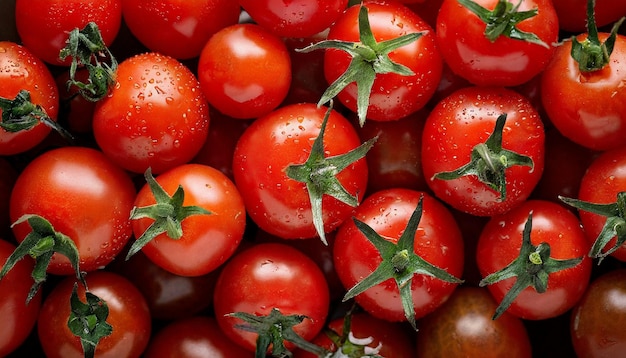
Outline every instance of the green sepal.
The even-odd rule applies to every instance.
[[[89,101],[95,102],[105,97],[115,83],[115,75],[118,65],[117,61],[111,52],[105,44],[98,26],[94,22],[90,22],[81,30],[76,28],[70,32],[64,48],[60,51],[59,57],[62,61],[69,56],[73,58],[70,65],[69,72],[68,88],[73,85],[77,87],[81,96]],[[84,83],[76,79],[76,72],[79,66],[84,66],[87,70],[89,74],[89,79]]]
[[[143,207],[133,207],[130,214],[130,220],[135,220],[145,218],[153,219],[155,221],[135,241],[131,246],[126,256],[126,260],[139,251],[147,244],[156,237],[162,233],[166,233],[168,237],[174,240],[178,240],[184,235],[181,223],[187,218],[194,215],[211,215],[211,212],[199,206],[183,206],[184,196],[184,190],[181,184],[171,197],[159,184],[152,175],[151,168],[149,168],[143,173],[147,183],[155,199],[155,204]]]
[[[67,325],[70,331],[76,336],[80,338],[85,358],[93,358],[98,344],[102,338],[108,336],[113,332],[113,328],[106,320],[109,314],[108,306],[106,302],[94,294],[88,291],[85,292],[86,298],[86,303],[82,302],[78,296],[77,291],[77,285],[75,282],[70,299],[70,304],[71,310]]]
[[[480,288],[509,278],[516,277],[515,283],[506,294],[496,309],[492,318],[494,320],[501,316],[511,305],[515,299],[522,291],[528,287],[533,287],[537,293],[544,293],[548,287],[549,274],[574,267],[582,261],[583,257],[571,259],[559,260],[550,257],[551,248],[548,243],[543,242],[536,246],[532,245],[530,237],[532,226],[532,213],[531,211],[525,224],[522,235],[522,241],[519,256],[504,268],[485,277],[479,283]]]
[[[343,50],[353,57],[346,71],[331,84],[322,95],[317,106],[327,103],[352,82],[356,82],[357,88],[357,113],[360,126],[364,125],[366,119],[372,87],[377,74],[394,73],[405,76],[411,76],[415,73],[407,67],[392,61],[389,57],[389,53],[399,48],[409,44],[419,39],[424,33],[412,33],[404,35],[385,41],[377,42],[372,32],[369,20],[367,7],[361,5],[359,10],[358,21],[360,41],[356,42],[337,40],[324,40],[295,51],[302,52],[309,52],[320,49],[332,49]]]
[[[324,330],[324,332],[337,348],[336,352],[328,352],[323,358],[381,358],[383,357],[377,354],[380,350],[382,344],[375,348],[367,346],[373,342],[373,337],[361,338],[363,339],[354,337],[351,331],[351,323],[354,310],[356,306],[354,305],[346,314],[343,321],[342,334],[340,335],[333,330],[329,329]]]
[[[453,171],[436,173],[433,177],[434,179],[449,180],[457,179],[464,176],[471,175],[476,176],[478,180],[500,194],[499,200],[504,201],[506,198],[506,178],[505,173],[507,169],[515,165],[528,166],[532,172],[534,165],[533,158],[502,148],[502,134],[507,115],[505,112],[497,118],[494,131],[484,143],[479,143],[473,148],[469,162],[463,166]]]
[[[286,173],[289,178],[305,184],[309,195],[313,219],[313,223],[317,233],[324,244],[328,245],[325,235],[322,210],[322,195],[328,195],[348,205],[355,207],[359,204],[358,198],[347,191],[339,181],[336,176],[343,170],[366,155],[379,137],[375,137],[363,143],[358,147],[346,153],[325,158],[323,139],[328,119],[332,111],[332,105],[326,112],[322,122],[319,134],[314,141],[308,158],[304,163],[289,165],[286,169]]]
[[[76,274],[77,279],[84,283],[84,273],[81,272],[79,266],[79,252],[73,240],[62,233],[56,231],[48,220],[38,215],[31,215],[27,214],[22,216],[11,225],[14,226],[27,221],[32,230],[17,247],[7,259],[0,273],[0,280],[22,259],[27,256],[31,256],[35,261],[34,268],[31,275],[34,281],[26,300],[28,304],[37,293],[47,277],[47,269],[54,253],[58,253],[68,258]]]
[[[493,11],[485,8],[471,0],[457,0],[460,4],[478,16],[486,25],[484,34],[491,42],[495,42],[501,35],[512,39],[524,41],[532,43],[548,48],[550,47],[534,33],[522,31],[516,26],[521,22],[537,15],[539,10],[537,8],[525,11],[518,11],[520,5],[523,1],[520,1],[515,5],[506,0],[499,0]]]
[[[278,308],[272,308],[271,312],[265,316],[259,316],[244,312],[238,312],[227,314],[227,316],[238,318],[246,323],[235,325],[235,328],[258,334],[255,356],[257,358],[265,358],[271,343],[273,357],[284,357],[292,355],[290,351],[286,348],[284,342],[287,341],[293,343],[299,348],[315,354],[319,356],[325,356],[326,350],[304,339],[294,331],[293,327],[309,318],[304,315],[283,315]]]
[[[376,248],[380,253],[382,261],[374,271],[347,291],[342,301],[346,301],[391,278],[395,280],[399,290],[405,316],[413,328],[417,330],[411,287],[412,277],[417,274],[430,276],[446,282],[457,284],[464,282],[446,271],[431,264],[415,253],[414,246],[415,234],[422,216],[423,206],[423,197],[420,197],[419,203],[410,218],[405,229],[398,241],[394,243],[381,236],[369,226],[355,218],[352,219],[357,227]]]
[[[595,240],[589,252],[588,257],[599,259],[597,264],[600,264],[604,258],[610,255],[622,246],[626,241],[626,192],[619,192],[615,203],[605,204],[599,204],[587,202],[576,199],[559,196],[559,199],[565,203],[577,209],[606,217],[606,221],[601,231]],[[615,244],[607,250],[602,252],[613,238],[617,238]]]

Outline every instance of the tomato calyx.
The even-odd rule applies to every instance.
[[[367,6],[360,6],[358,21],[360,41],[356,42],[337,40],[324,40],[295,51],[302,52],[308,52],[320,49],[335,49],[344,51],[352,56],[352,60],[346,71],[333,82],[326,90],[319,101],[318,106],[323,105],[339,94],[343,89],[351,83],[356,82],[357,88],[357,113],[360,126],[364,125],[366,118],[372,87],[377,74],[393,73],[405,76],[411,76],[415,73],[407,67],[393,61],[389,57],[389,53],[396,49],[414,42],[422,36],[422,32],[411,33],[389,40],[377,42],[372,32],[369,21]]]
[[[194,215],[211,215],[211,212],[199,206],[183,206],[184,196],[184,190],[181,184],[171,197],[158,183],[152,175],[151,167],[145,171],[144,176],[156,201],[155,204],[143,207],[135,207],[131,210],[130,219],[135,220],[143,218],[152,218],[154,221],[136,240],[131,246],[127,254],[126,261],[157,236],[165,232],[170,239],[178,240],[183,236],[183,232],[181,223],[188,217]]]
[[[318,135],[314,141],[308,158],[304,163],[290,165],[285,169],[288,177],[299,182],[305,183],[309,195],[313,219],[313,223],[317,233],[324,244],[328,245],[325,234],[322,211],[322,198],[325,194],[355,208],[359,202],[357,197],[349,193],[337,179],[337,174],[356,161],[364,157],[378,139],[375,137],[365,142],[358,147],[346,153],[325,158],[323,140],[328,119],[332,110],[332,103],[326,112]]]
[[[605,223],[601,231],[592,246],[588,255],[589,257],[599,259],[598,264],[600,264],[604,258],[610,255],[622,246],[626,240],[626,192],[618,192],[616,202],[608,204],[600,204],[582,201],[581,200],[559,196],[559,199],[565,203],[577,209],[606,217]],[[613,237],[617,238],[615,244],[607,250],[603,251]]]
[[[458,0],[458,2],[479,17],[486,25],[484,34],[491,42],[495,42],[501,35],[512,39],[525,41],[539,45],[548,48],[549,46],[534,33],[522,31],[516,27],[521,22],[532,17],[536,16],[538,12],[537,8],[525,11],[518,11],[520,5],[522,1],[521,0],[515,5],[506,0],[499,0],[493,11],[485,8],[471,0]]]
[[[308,317],[304,315],[283,315],[278,308],[273,308],[268,315],[260,316],[244,312],[237,312],[228,314],[228,316],[239,318],[246,323],[234,325],[236,328],[250,332],[258,333],[256,344],[255,358],[264,358],[271,343],[273,357],[282,357],[291,356],[291,352],[285,346],[284,341],[290,342],[302,349],[323,357],[326,353],[324,349],[314,344],[309,342],[296,333],[292,327],[303,322]]]
[[[88,101],[97,102],[106,96],[113,85],[115,81],[115,75],[118,65],[117,61],[113,55],[105,44],[98,26],[94,22],[90,22],[81,30],[76,28],[70,32],[66,41],[67,45],[60,51],[59,56],[60,60],[65,60],[69,56],[73,57],[69,70],[69,79],[67,83],[69,89],[72,85],[78,87],[78,93]],[[76,79],[76,71],[79,66],[84,66],[90,75],[86,82],[82,82]]]
[[[343,299],[344,302],[391,278],[395,280],[399,290],[405,316],[414,329],[417,330],[411,287],[412,278],[415,274],[428,275],[443,281],[456,284],[464,282],[444,270],[431,264],[415,253],[414,246],[415,234],[422,216],[423,206],[423,196],[421,196],[417,206],[410,218],[404,231],[396,243],[387,240],[365,223],[355,218],[352,219],[357,227],[376,248],[380,253],[382,261],[374,271],[347,291]]]
[[[378,346],[374,348],[367,346],[373,342],[373,337],[361,338],[356,338],[351,330],[351,326],[352,316],[355,306],[353,306],[344,317],[341,336],[333,329],[328,329],[324,332],[337,348],[337,351],[328,353],[324,358],[380,358],[379,352],[382,346],[382,342],[379,342]]]
[[[531,243],[530,236],[532,225],[532,213],[531,211],[525,224],[522,235],[522,244],[520,248],[519,256],[509,264],[500,270],[488,275],[479,282],[479,286],[482,287],[513,277],[517,277],[515,283],[506,294],[496,309],[492,319],[494,320],[501,316],[510,306],[521,291],[528,287],[533,287],[537,293],[544,293],[547,289],[550,274],[577,266],[583,259],[583,257],[559,260],[555,259],[550,256],[551,249],[549,243],[543,242],[536,246]]]
[[[504,113],[497,118],[494,131],[484,143],[477,144],[472,150],[470,160],[468,163],[453,171],[436,173],[432,179],[451,180],[470,175],[476,176],[478,180],[500,194],[500,201],[506,200],[506,179],[505,175],[506,169],[516,165],[528,166],[532,172],[534,165],[533,158],[502,148],[502,134],[507,115],[508,114]]]
[[[7,259],[0,273],[0,280],[22,259],[28,255],[32,257],[35,261],[32,277],[34,282],[26,298],[27,305],[36,294],[47,278],[47,269],[54,253],[58,253],[68,258],[76,274],[76,277],[85,285],[84,273],[79,270],[79,253],[74,241],[66,235],[55,230],[48,220],[38,215],[31,214],[24,215],[12,224],[12,226],[27,222],[31,226],[32,230]]]
[[[67,325],[70,331],[76,336],[80,338],[85,358],[90,358],[94,357],[97,345],[101,339],[109,335],[113,332],[113,328],[106,320],[109,314],[107,303],[96,295],[88,291],[85,292],[86,298],[86,302],[82,302],[78,296],[77,291],[77,283],[75,283],[73,289],[70,299],[70,304],[71,310]]]

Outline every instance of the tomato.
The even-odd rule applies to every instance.
[[[18,175],[18,172],[12,164],[4,158],[0,157],[0,237],[6,238],[10,238],[12,234],[10,227],[11,222],[10,219],[10,195]]]
[[[437,197],[459,210],[475,215],[486,216],[503,213],[520,204],[529,197],[542,175],[544,164],[544,147],[545,135],[542,121],[531,103],[524,97],[516,92],[505,88],[472,86],[458,90],[439,102],[427,118],[423,133],[422,146],[422,167],[427,183]],[[501,143],[493,142],[496,125],[503,113],[506,117],[501,131]],[[524,156],[524,160],[514,159],[516,154]],[[456,171],[463,175],[451,176]],[[506,162],[501,161],[506,156]]]
[[[506,311],[515,316],[530,320],[540,320],[558,316],[572,308],[584,293],[590,278],[592,261],[586,255],[590,246],[581,227],[578,219],[572,212],[560,205],[550,201],[530,200],[504,214],[493,216],[486,224],[479,239],[477,249],[477,263],[482,276],[484,278],[506,267],[519,257],[521,261],[515,261],[532,268],[518,271],[506,271],[515,273],[516,277],[508,276],[502,280],[489,284],[483,279],[489,290],[502,309],[506,309],[502,302],[508,292],[514,289],[514,284],[527,283],[516,296],[509,297],[514,299]],[[533,214],[529,230],[530,244],[536,247],[531,255],[521,254],[524,231],[529,222],[529,214]],[[545,293],[538,291],[539,281],[546,285]],[[572,260],[569,265],[555,263],[554,260]],[[535,253],[542,255],[540,261],[536,260]]]
[[[217,322],[225,334],[237,344],[251,351],[255,351],[258,334],[237,328],[236,324],[244,324],[240,319],[228,315],[237,312],[243,312],[258,316],[268,316],[273,309],[278,309],[282,315],[302,315],[306,316],[302,322],[293,326],[293,330],[306,341],[316,336],[324,326],[329,308],[329,297],[328,288],[322,272],[312,260],[296,249],[283,244],[273,243],[255,245],[239,253],[229,260],[223,268],[216,284],[214,298],[214,311]]]
[[[84,136],[91,135],[92,129],[92,120],[95,107],[95,102],[86,99],[80,95],[77,86],[72,86],[68,87],[67,83],[70,78],[69,71],[65,71],[54,77],[59,90],[59,97],[61,102],[61,106],[59,115],[61,123],[66,126],[68,131],[73,134]],[[76,70],[75,79],[84,83],[88,81],[89,73],[84,66]]]
[[[469,286],[462,286],[457,289],[443,305],[419,321],[419,330],[417,334],[417,356],[424,357],[478,357],[488,352],[491,356],[522,357],[531,358],[531,343],[523,323],[518,317],[505,313],[496,320],[492,320],[492,315],[497,305],[487,289]]]
[[[112,334],[101,339],[96,348],[96,357],[140,357],[147,346],[151,331],[151,319],[148,307],[142,295],[132,283],[123,277],[116,274],[101,270],[86,275],[86,279],[90,292],[105,301],[109,310],[109,314],[106,320],[113,328]],[[68,320],[70,316],[70,298],[75,281],[74,277],[68,277],[56,285],[44,300],[39,316],[37,329],[39,338],[46,357],[83,357],[83,350],[79,339],[68,329]],[[84,288],[80,284],[77,291],[80,300],[85,302]]]
[[[221,330],[214,317],[198,316],[173,321],[157,332],[152,338],[144,355],[145,358],[157,358],[161,357],[165,358],[174,357],[201,358],[206,357],[219,358],[236,357],[240,358],[253,357],[252,353],[240,347],[230,340]]]
[[[475,13],[457,0],[444,0],[438,13],[436,31],[439,49],[445,61],[455,73],[474,84],[484,86],[513,86],[522,84],[540,73],[547,65],[554,53],[553,43],[558,41],[559,29],[557,15],[550,0],[524,0],[520,1],[494,0],[477,0],[471,1],[487,12],[497,11],[499,15],[491,15],[490,20],[494,21],[489,25]],[[536,16],[514,20],[512,13],[530,11],[537,11]],[[510,27],[518,29],[510,34],[497,32],[488,35],[486,31],[504,30]],[[534,39],[527,39],[527,34],[534,34]],[[501,11],[504,6],[512,8],[505,12]]]
[[[133,35],[152,51],[157,52],[179,59],[187,59],[199,56],[203,46],[213,34],[223,28],[237,23],[239,19],[240,7],[236,1],[222,0],[183,1],[179,0],[159,1],[124,0],[122,4],[122,11],[124,19]]]
[[[130,239],[132,232],[129,216],[136,194],[134,185],[127,173],[115,165],[102,152],[86,147],[65,147],[46,151],[37,157],[20,173],[12,190],[10,202],[10,216],[13,223],[24,215],[33,214],[43,217],[51,223],[55,230],[70,237],[77,246],[80,257],[80,270],[87,272],[96,270],[110,263]],[[67,257],[54,254],[48,268],[49,273],[65,275],[75,273]],[[15,237],[21,242],[32,229],[26,222],[13,226]]]
[[[281,105],[299,103],[303,102],[316,103],[321,97],[325,91],[328,85],[324,76],[324,52],[320,51],[303,52],[299,50],[311,43],[315,43],[324,40],[326,34],[319,34],[315,36],[304,38],[285,38],[284,40],[289,52],[291,63],[291,82],[289,90],[285,99]],[[334,103],[337,107],[341,103]]]
[[[207,210],[210,214],[197,214],[186,217],[180,221],[182,236],[178,238],[170,237],[169,231],[162,230],[141,249],[145,255],[157,265],[172,273],[183,276],[199,276],[209,273],[226,261],[235,251],[243,237],[246,221],[244,202],[233,182],[217,169],[199,164],[185,164],[169,170],[157,176],[156,181],[169,196],[173,196],[180,186],[184,192],[183,207],[196,206]],[[134,203],[136,210],[154,205],[157,201],[151,187],[147,184],[140,189]],[[134,236],[138,240],[155,221],[155,218],[141,216],[132,221]],[[158,217],[162,225],[165,219]],[[170,216],[165,220],[170,220]]]
[[[121,25],[122,15],[122,0],[100,0],[87,2],[80,0],[17,0],[15,10],[15,18],[18,33],[24,46],[28,48],[35,56],[52,65],[64,65],[69,66],[70,62],[69,58],[64,61],[59,60],[59,51],[65,47],[69,32],[76,28],[82,29],[90,22],[95,22],[99,29],[105,44],[110,45],[116,37]]]
[[[453,276],[460,277],[463,269],[463,242],[460,231],[453,217],[447,208],[435,198],[423,192],[398,188],[379,191],[368,196],[356,209],[354,217],[369,226],[387,241],[397,242],[404,230],[422,195],[423,197],[423,212],[415,233],[414,252],[429,263],[446,271]],[[381,255],[376,248],[357,227],[351,219],[343,223],[337,232],[334,250],[335,267],[344,287],[351,288],[370,274],[382,263]],[[398,288],[393,279],[388,279],[356,296],[355,300],[365,311],[378,318],[390,321],[406,321],[406,317],[401,302]],[[413,274],[410,286],[416,320],[430,313],[450,296],[457,284],[444,281],[429,275]]]
[[[0,81],[2,85],[0,89],[0,97],[9,100],[15,99],[21,89],[28,91],[32,103],[41,107],[50,119],[56,121],[59,110],[59,92],[52,74],[43,62],[36,57],[29,49],[10,41],[0,41]],[[29,129],[16,132],[10,132],[0,127],[0,155],[11,155],[24,152],[36,146],[50,133],[50,127],[43,123],[39,122]]]
[[[278,106],[285,98],[288,92],[291,81],[291,63],[289,53],[285,44],[281,39],[264,28],[255,24],[237,24],[223,28],[211,37],[202,50],[198,64],[198,76],[202,90],[210,105],[228,116],[245,119],[254,118],[267,114]]]
[[[556,12],[558,16],[560,29],[565,31],[578,33],[586,31],[587,20],[586,11],[588,0],[552,0]],[[622,0],[595,0],[595,4],[594,8],[595,14],[595,20],[599,28],[610,24],[616,21],[621,17],[626,15],[626,1]]]
[[[9,273],[0,280],[0,312],[3,322],[0,326],[0,356],[6,356],[17,349],[27,338],[35,326],[40,309],[42,300],[42,293],[38,292],[27,304],[26,300],[32,284],[31,272],[33,271],[34,263],[29,257],[18,262]],[[4,265],[7,259],[15,250],[15,246],[7,241],[0,239],[0,267]]]
[[[189,69],[175,59],[153,52],[149,52],[132,57],[120,63],[117,72],[117,82],[109,95],[96,105],[93,121],[93,134],[98,145],[109,158],[121,167],[133,172],[143,173],[149,166],[154,173],[159,173],[190,161],[201,148],[207,136],[209,124],[209,115],[207,105],[202,95],[197,79]]]
[[[592,281],[584,295],[571,312],[571,324],[570,328],[573,346],[576,353],[579,357],[619,357],[626,349],[626,334],[622,328],[626,321],[626,310],[622,303],[626,296],[626,270],[622,268],[613,270],[603,274]]]

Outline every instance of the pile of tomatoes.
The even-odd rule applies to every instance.
[[[626,0],[321,0],[317,1],[233,0],[14,0],[0,3],[0,293],[0,356],[215,357],[461,357],[625,356],[626,243],[626,30],[620,26],[626,13]]]

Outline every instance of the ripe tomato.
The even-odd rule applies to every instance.
[[[110,45],[116,37],[121,25],[122,15],[122,0],[97,0],[93,1],[71,0],[16,0],[15,17],[17,30],[23,44],[39,58],[52,65],[69,65],[72,59],[68,58],[64,61],[59,60],[59,51],[65,47],[69,32],[76,28],[82,29],[90,22],[95,22],[99,29],[105,44]]]
[[[109,95],[97,104],[93,120],[93,134],[98,145],[106,155],[121,167],[133,172],[143,173],[149,166],[155,174],[190,161],[203,145],[208,133],[209,121],[208,107],[202,95],[197,79],[189,69],[173,58],[152,52],[148,52],[127,59],[120,63],[117,72],[117,82]]]
[[[140,357],[148,344],[151,331],[151,319],[148,307],[142,295],[132,283],[123,277],[107,271],[100,270],[89,274],[85,276],[90,292],[106,302],[109,310],[109,314],[106,320],[113,328],[112,334],[101,339],[96,348],[96,357]],[[39,338],[46,357],[55,358],[83,357],[83,350],[81,346],[80,339],[71,332],[68,327],[68,320],[70,316],[70,298],[75,281],[74,277],[68,277],[56,285],[44,300],[39,316],[37,329]],[[77,291],[81,301],[85,302],[85,290],[80,284]]]
[[[577,33],[586,31],[587,19],[586,10],[588,0],[552,0],[556,12],[558,16],[560,29],[565,31]],[[594,0],[595,4],[594,8],[595,14],[595,21],[598,27],[602,27],[610,24],[616,21],[621,17],[626,15],[626,1],[622,0]]]
[[[41,107],[52,120],[56,121],[59,109],[59,92],[54,79],[46,65],[34,55],[29,49],[10,41],[0,41],[0,83],[0,97],[10,100],[14,100],[21,90],[28,90],[32,103]],[[50,132],[50,127],[40,122],[30,129],[17,132],[10,132],[0,127],[0,155],[11,155],[24,152],[40,143]]]
[[[18,175],[18,171],[16,169],[9,161],[4,158],[0,157],[0,237],[5,238],[10,238],[12,234],[10,227],[11,222],[10,219],[10,198],[12,190]]]
[[[80,270],[87,272],[96,270],[111,262],[127,243],[132,234],[132,230],[129,216],[136,194],[135,186],[126,172],[112,163],[105,155],[94,149],[83,147],[65,147],[47,151],[35,158],[19,175],[12,191],[10,202],[10,216],[13,223],[25,214],[34,214],[45,218],[51,223],[55,230],[68,236],[76,243],[80,257]],[[73,274],[73,269],[66,257],[54,254],[48,268],[48,273],[59,274]],[[32,230],[28,223],[23,222],[12,227],[17,240],[21,242]]]

